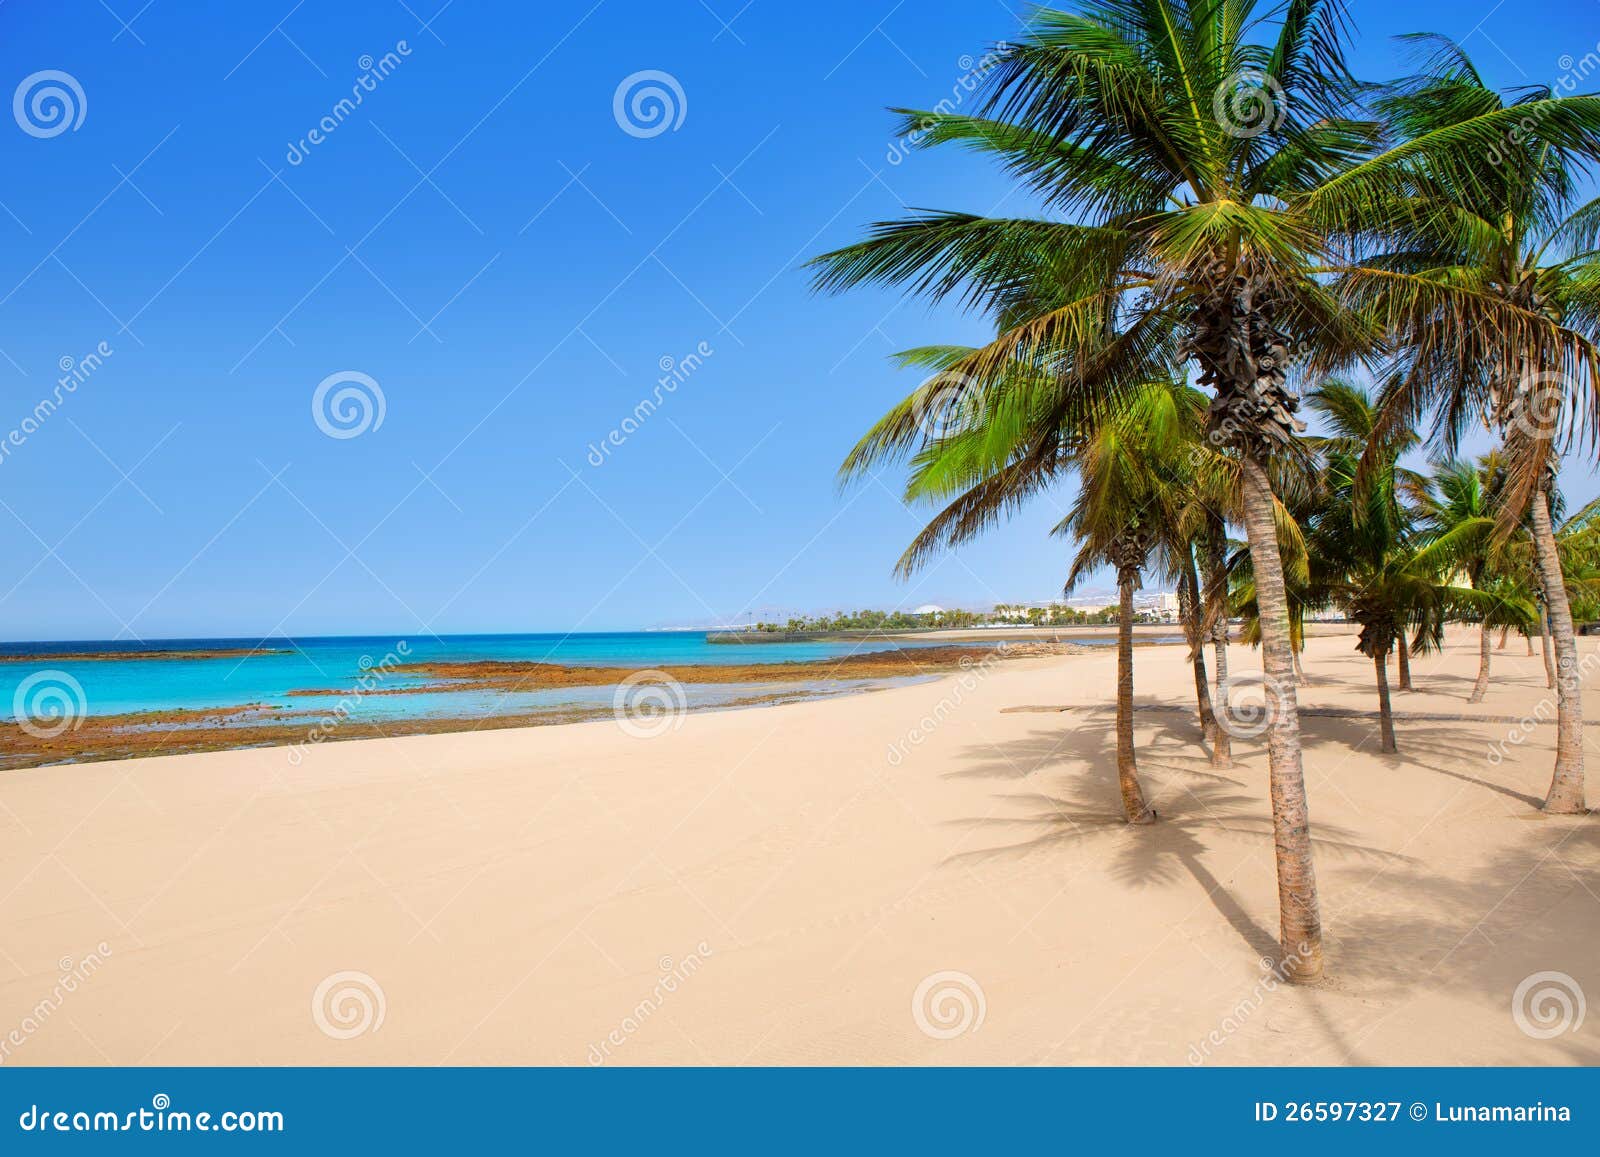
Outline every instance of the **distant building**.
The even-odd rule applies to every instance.
[[[915,609],[912,614],[923,617],[941,615],[945,613],[945,609],[935,604],[927,604]]]

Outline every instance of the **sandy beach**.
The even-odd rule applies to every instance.
[[[1600,994],[1600,822],[1541,817],[1555,728],[1516,725],[1546,695],[1542,663],[1517,640],[1497,654],[1488,701],[1468,706],[1477,639],[1457,628],[1444,654],[1415,658],[1416,693],[1395,693],[1401,756],[1378,755],[1374,711],[1370,665],[1345,637],[1313,637],[1305,657],[1306,763],[1327,940],[1328,980],[1312,990],[1279,986],[1260,960],[1274,951],[1276,911],[1264,744],[1235,739],[1235,767],[1213,771],[1200,748],[1183,648],[1142,648],[1137,662],[1140,769],[1161,821],[1137,830],[1119,822],[1112,761],[1113,653],[1026,659],[851,698],[689,716],[667,734],[641,739],[610,722],[322,744],[295,767],[275,748],[12,771],[0,778],[0,1031],[6,1064],[1267,1064],[1600,1064],[1600,1019],[1548,1040],[1528,1035],[1512,1014],[1513,993],[1530,974],[1558,971]],[[1257,653],[1236,645],[1230,659],[1241,684],[1260,669]]]

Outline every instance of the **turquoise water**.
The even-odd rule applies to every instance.
[[[610,705],[615,688],[570,688],[526,693],[472,692],[365,696],[354,694],[364,673],[388,664],[445,660],[507,660],[642,667],[694,664],[776,663],[828,658],[907,645],[888,642],[709,644],[703,632],[634,632],[626,633],[492,635],[443,637],[377,636],[340,638],[151,640],[140,644],[120,642],[0,643],[0,656],[24,654],[40,656],[25,662],[0,662],[0,712],[14,716],[19,702],[34,703],[39,693],[64,685],[77,713],[91,715],[266,705],[297,713],[319,713],[343,702],[353,715],[368,719],[448,717]],[[197,650],[258,647],[281,648],[285,653],[229,658],[140,660],[52,661],[48,653],[143,650]],[[747,688],[714,685],[689,688],[691,706],[709,706],[775,690],[769,685]],[[370,686],[397,689],[437,680],[394,674],[379,677],[368,674]],[[338,688],[337,696],[288,696],[292,690]]]

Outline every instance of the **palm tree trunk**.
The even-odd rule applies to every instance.
[[[1469,698],[1469,703],[1478,703],[1484,699],[1489,684],[1491,659],[1491,629],[1486,620],[1480,626],[1480,663],[1477,678]]]
[[[1556,756],[1552,783],[1543,806],[1546,812],[1557,814],[1577,814],[1585,812],[1582,714],[1576,646],[1573,624],[1548,504],[1548,493],[1542,488],[1534,494],[1530,507],[1533,535],[1553,640],[1557,671],[1557,702],[1558,710]]]
[[[1119,785],[1125,817],[1129,823],[1146,824],[1154,821],[1155,815],[1147,805],[1137,773],[1134,745],[1133,714],[1133,605],[1134,575],[1122,570],[1119,576],[1118,658],[1116,729],[1117,765]]]
[[[1280,911],[1280,945],[1282,974],[1294,983],[1316,982],[1323,970],[1322,939],[1298,721],[1288,603],[1274,517],[1273,495],[1268,477],[1251,449],[1241,453],[1244,519],[1256,583],[1265,683],[1271,720],[1268,732],[1269,773]]]
[[[1501,628],[1500,636],[1495,650],[1504,650],[1507,644],[1509,629],[1509,625]]]
[[[1541,644],[1547,679],[1547,689],[1556,689],[1556,668],[1552,652],[1549,611],[1547,606],[1541,606]]]
[[[1301,660],[1301,652],[1297,649],[1292,651],[1293,657],[1293,669],[1297,683],[1303,685],[1308,683]]]
[[[1213,767],[1231,767],[1231,747],[1228,734],[1218,723],[1211,698],[1205,663],[1205,641],[1201,629],[1203,618],[1199,581],[1191,551],[1179,580],[1179,601],[1193,668],[1199,717],[1205,740],[1210,745],[1210,758]]]
[[[1411,681],[1409,645],[1405,634],[1402,630],[1398,637],[1398,665],[1399,689],[1408,692],[1413,690]]]
[[[1206,575],[1207,591],[1207,612],[1213,619],[1212,636],[1215,665],[1215,686],[1214,709],[1225,719],[1230,709],[1227,646],[1229,639],[1229,627],[1227,611],[1227,590],[1225,525],[1220,518],[1213,515],[1208,518]]]
[[[1398,753],[1394,730],[1390,691],[1387,675],[1387,652],[1375,655],[1373,659],[1375,668],[1380,712],[1380,750],[1385,753]]]

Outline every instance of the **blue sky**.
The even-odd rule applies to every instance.
[[[111,351],[0,464],[0,638],[623,629],[852,606],[985,603],[1052,597],[1065,571],[1066,545],[1044,537],[1060,511],[1049,501],[906,586],[889,569],[918,522],[896,499],[898,478],[839,495],[832,474],[856,434],[916,382],[885,360],[896,348],[982,336],[981,322],[878,292],[813,299],[799,264],[908,205],[1004,212],[1028,208],[994,172],[962,155],[919,154],[891,164],[888,105],[937,103],[990,43],[1015,31],[1019,10],[1001,2],[581,1],[568,5],[383,0],[235,2],[206,10],[170,0],[10,0],[0,6],[0,77],[7,92],[45,69],[68,73],[83,93],[77,128],[0,119],[0,437],[56,391],[62,360]],[[1396,71],[1390,34],[1426,28],[1461,38],[1498,83],[1549,82],[1600,42],[1600,6],[1583,2],[1357,3],[1357,66],[1372,76]],[[356,437],[328,437],[312,416],[318,383],[348,370],[378,384],[383,418]],[[623,78],[650,70],[674,78],[675,128],[617,121],[613,102]],[[665,358],[687,366],[654,413],[594,466],[591,451],[657,388]],[[1594,494],[1586,468],[1568,464],[1569,495]],[[334,115],[366,75],[360,106]]]

